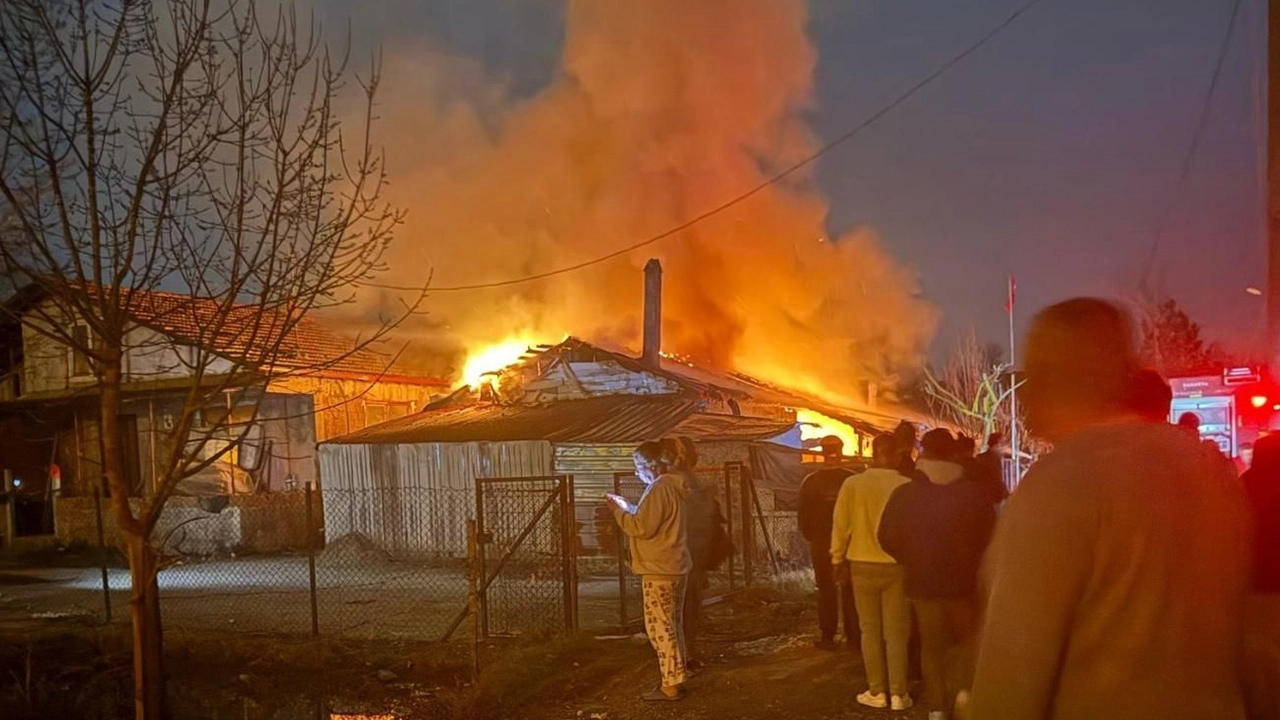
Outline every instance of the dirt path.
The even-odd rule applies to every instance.
[[[635,720],[738,718],[745,720],[785,717],[792,719],[923,718],[926,714],[920,709],[897,713],[858,706],[853,696],[867,686],[859,653],[846,647],[834,653],[813,648],[814,635],[806,631],[817,623],[806,597],[760,593],[709,609],[704,647],[711,660],[706,668],[690,681],[688,698],[676,704],[645,704],[636,697],[656,683],[656,669],[649,647],[640,640],[596,640],[599,650],[579,650],[575,655],[594,654],[593,659],[572,661],[556,683],[573,697],[558,700],[538,696],[501,704],[506,716],[545,720],[564,718]],[[542,667],[559,664],[560,658],[545,657]],[[492,672],[500,676],[504,669],[495,667]]]

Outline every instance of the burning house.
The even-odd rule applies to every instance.
[[[317,481],[316,442],[414,412],[448,389],[444,382],[397,368],[381,353],[359,347],[313,320],[302,319],[286,342],[277,365],[306,369],[252,387],[228,386],[223,404],[206,409],[251,424],[244,442],[180,483],[161,516],[160,532],[194,518],[204,520],[185,527],[181,552],[265,551],[296,547],[303,539],[303,486]],[[0,363],[0,465],[5,469],[9,524],[5,539],[42,536],[62,544],[98,542],[93,493],[104,490],[97,382],[84,355],[32,327],[59,314],[53,300],[34,290],[14,297],[6,315],[16,319],[0,327],[5,353]],[[236,322],[252,322],[253,313],[232,314],[227,331],[210,340],[198,327],[218,312],[213,301],[162,292],[133,291],[126,310],[132,324],[126,343],[121,424],[126,481],[138,498],[148,496],[157,484],[160,443],[172,427],[194,382],[216,382],[230,365],[217,358],[242,357],[245,348],[235,346]],[[204,348],[215,358],[198,376],[189,351],[199,341],[226,345]],[[228,443],[213,441],[200,452],[221,453]],[[111,514],[103,513],[108,542],[115,536]],[[90,328],[73,316],[64,320],[89,336]]]
[[[793,502],[806,464],[815,458],[802,450],[827,433],[844,437],[848,455],[859,455],[876,433],[892,429],[905,413],[872,407],[855,410],[779,388],[745,375],[710,370],[660,352],[661,267],[653,260],[646,268],[645,337],[639,357],[571,337],[557,344],[529,348],[519,359],[413,414],[321,443],[321,473],[325,477],[326,535],[330,540],[357,532],[398,550],[459,555],[465,548],[465,518],[472,514],[475,478],[573,475],[580,526],[586,528],[604,493],[613,490],[615,474],[632,472],[632,453],[639,442],[675,435],[695,440],[703,465],[720,466],[736,462],[749,469],[769,504],[784,507]],[[451,511],[430,513],[429,523],[417,506],[422,498],[412,492],[376,493],[371,491],[430,489],[435,497],[456,496]],[[595,541],[593,531],[584,528],[580,540],[589,553]],[[349,512],[331,512],[338,505],[349,506]]]

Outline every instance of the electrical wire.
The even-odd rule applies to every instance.
[[[1209,114],[1217,89],[1236,22],[1243,0],[1235,0],[1218,52],[1213,71],[1199,111],[1196,125],[1186,152],[1183,157],[1177,179],[1161,218],[1147,258],[1143,276],[1143,285],[1146,285],[1154,268],[1155,260],[1172,216],[1182,195],[1185,184],[1189,176],[1192,164],[1207,126]]]
[[[956,66],[997,36],[1043,0],[1030,0],[1014,11],[984,35],[851,129],[823,145],[812,153],[742,193],[675,226],[642,240],[589,260],[543,272],[500,281],[439,287],[404,286],[369,282],[361,283],[365,286],[389,290],[415,292],[458,292],[497,288],[533,282],[576,271],[608,261],[668,238],[745,201],[808,166],[832,150],[848,142]]]

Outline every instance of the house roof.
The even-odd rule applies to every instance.
[[[168,292],[123,287],[120,296],[120,307],[135,321],[180,342],[203,347],[221,356],[254,364],[268,360],[285,369],[295,369],[311,375],[352,375],[367,379],[378,377],[388,380],[445,387],[448,383],[401,366],[393,357],[332,331],[314,318],[304,316],[290,327],[285,313],[247,304],[234,304],[228,308],[223,300]],[[261,346],[267,344],[275,345],[279,332],[286,332],[276,348],[264,353]],[[96,286],[90,292],[102,292]]]
[[[712,414],[698,412],[699,403],[696,397],[680,394],[655,396],[613,395],[535,405],[487,403],[431,406],[418,413],[386,422],[330,441],[339,444],[367,444],[543,440],[567,444],[632,444],[669,435],[685,435],[701,441],[760,440],[778,436],[791,428],[793,423],[785,421]]]
[[[669,358],[663,358],[659,367],[655,368],[623,352],[610,349],[571,337],[556,345],[532,349],[526,360],[542,356],[564,356],[573,360],[591,359],[598,360],[609,359],[632,371],[655,373],[673,381],[689,392],[698,395],[731,398],[787,407],[811,409],[845,423],[865,434],[890,430],[904,419],[914,422],[926,422],[909,410],[888,405],[878,409],[844,407],[800,392],[776,386],[740,373],[720,371]]]

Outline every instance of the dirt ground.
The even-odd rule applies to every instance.
[[[708,610],[703,649],[711,663],[690,682],[690,695],[680,703],[645,705],[636,696],[657,682],[656,664],[646,643],[631,637],[578,635],[490,643],[481,647],[483,669],[478,684],[470,684],[466,645],[399,641],[309,640],[181,631],[166,632],[167,662],[174,717],[286,720],[374,713],[400,718],[501,718],[611,720],[681,718],[917,718],[925,715],[918,710],[898,714],[858,707],[852,697],[864,687],[858,654],[853,651],[824,652],[812,648],[815,619],[810,596],[794,590],[748,590]],[[0,706],[18,708],[15,718],[64,716],[115,717],[127,710],[129,667],[123,628],[92,626],[74,618],[38,621],[10,619],[0,625]]]

